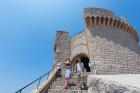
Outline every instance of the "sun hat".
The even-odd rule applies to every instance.
[[[66,64],[70,64],[70,63],[67,59]]]

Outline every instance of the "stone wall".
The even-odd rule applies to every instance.
[[[111,41],[115,43],[115,44],[119,44],[118,43],[124,47],[126,47],[130,49],[135,51],[136,53],[137,51],[137,45],[136,47],[135,42],[131,36],[131,35],[128,34],[128,33],[121,29],[112,27],[105,26],[101,25],[102,26],[94,26],[90,28],[87,29],[87,30],[89,33],[91,37],[91,38],[96,36],[102,38],[100,39],[105,39],[110,42]],[[106,42],[105,40],[104,42]]]
[[[82,32],[77,35],[71,38],[71,59],[72,59],[76,56],[80,54],[83,54],[88,55],[88,51],[87,46],[88,48],[87,41],[86,32]]]
[[[102,27],[97,26],[89,29],[86,29],[87,33],[88,33],[88,37],[89,45],[91,59],[95,62],[96,72],[98,74],[124,74],[134,73],[132,74],[140,73],[140,56],[138,50],[138,49],[134,44],[134,40],[126,33],[125,32],[118,29],[111,28],[102,26]]]
[[[90,16],[100,16],[113,17],[114,16],[113,12],[105,9],[99,8],[85,8],[84,11],[84,15],[85,17]]]
[[[71,41],[70,43],[71,38],[69,36],[68,32],[60,31],[58,31],[56,35],[56,38],[54,48],[55,52],[55,56],[56,62],[58,60],[64,62],[68,59],[70,58],[71,52],[71,46],[70,48],[71,44],[70,45]]]

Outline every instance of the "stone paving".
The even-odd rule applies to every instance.
[[[70,78],[69,85],[70,87],[68,89],[64,89],[64,79],[62,78],[58,78],[54,81],[50,87],[50,89],[48,89],[48,93],[87,93],[88,92],[87,88],[86,90],[83,90],[79,89],[76,83],[76,78],[75,77],[71,79]]]

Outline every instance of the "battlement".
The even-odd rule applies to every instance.
[[[57,31],[57,34],[56,39],[64,38],[68,38],[68,32],[64,31]]]
[[[85,8],[84,11],[84,16],[87,29],[88,28],[95,26],[101,25],[104,26],[112,27],[120,29],[126,32],[131,36],[132,36],[134,40],[138,43],[139,39],[138,35],[135,29],[133,29],[135,28],[131,26],[123,17],[119,17],[115,16],[113,12],[112,11],[100,8]]]
[[[109,17],[113,17],[114,16],[113,12],[105,9],[99,8],[85,8],[84,11],[84,15],[85,17],[90,16],[100,16]]]

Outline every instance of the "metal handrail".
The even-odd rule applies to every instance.
[[[21,93],[24,89],[38,81],[39,81],[37,86],[37,90],[40,84],[40,82],[43,77],[47,76],[47,80],[48,79],[50,72],[54,70],[55,69],[52,69],[46,73],[33,81],[30,83],[26,85],[14,93]]]

